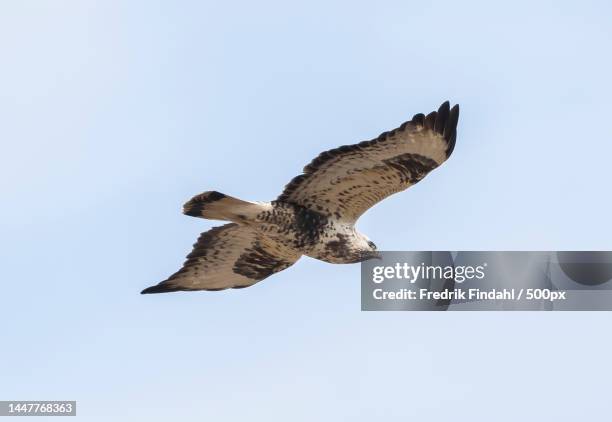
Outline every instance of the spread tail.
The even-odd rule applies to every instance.
[[[190,216],[215,220],[230,221],[238,223],[244,223],[255,218],[261,212],[266,210],[266,204],[245,201],[226,195],[216,191],[208,191],[195,196],[183,205],[183,213]]]

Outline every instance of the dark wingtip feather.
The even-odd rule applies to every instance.
[[[447,119],[445,125],[443,133],[447,141],[451,134],[452,136],[453,131],[456,131],[459,115],[459,105],[455,105],[450,111]]]
[[[162,283],[149,287],[141,291],[141,294],[148,294],[165,293],[179,291],[184,290],[183,288],[170,284],[163,282]]]
[[[435,126],[435,123],[437,114],[435,111],[428,114],[425,119],[425,127],[426,127],[433,130]]]
[[[422,113],[418,113],[413,116],[412,121],[415,124],[422,126],[424,125],[425,117],[426,116]]]
[[[444,101],[437,111],[432,112],[425,117],[424,118],[424,122],[421,123],[421,115],[415,115],[413,118],[413,122],[421,125],[442,135],[447,143],[447,157],[450,156],[455,146],[456,136],[456,132],[459,116],[459,105],[455,105],[451,109],[449,101]]]
[[[449,101],[445,101],[439,108],[437,112],[437,116],[435,122],[434,130],[439,133],[443,134],[444,129],[447,120],[449,116],[450,106]]]
[[[451,155],[454,149],[456,140],[457,128],[458,121],[459,117],[459,113],[460,109],[457,103],[450,111],[449,115],[444,126],[443,135],[446,140],[448,144],[447,153],[447,157]]]
[[[448,145],[446,153],[447,154],[447,158],[451,155],[454,149],[456,140],[456,130],[452,132],[448,139]]]
[[[141,291],[141,294],[149,294],[168,293],[182,291],[196,291],[200,290],[211,291],[220,291],[228,289],[228,287],[214,288],[192,288],[171,284],[168,280],[147,288]],[[249,287],[250,285],[244,286],[232,287],[237,288]]]

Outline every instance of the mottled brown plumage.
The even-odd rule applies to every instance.
[[[146,289],[141,293],[155,293],[185,290],[213,290],[247,287],[295,263],[302,254],[331,263],[348,263],[359,262],[376,256],[376,246],[365,236],[355,229],[355,223],[362,214],[378,202],[417,183],[449,157],[455,146],[459,106],[450,107],[446,101],[438,110],[427,115],[417,114],[411,120],[373,140],[339,147],[322,153],[304,168],[303,173],[292,180],[276,200],[269,202],[248,202],[213,191],[197,195],[184,205],[184,213],[192,216],[233,222],[202,234],[180,270],[159,284]]]

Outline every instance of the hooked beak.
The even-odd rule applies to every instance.
[[[364,262],[365,260],[376,259],[381,260],[383,259],[381,253],[377,251],[369,251],[362,254],[364,255],[362,255]]]

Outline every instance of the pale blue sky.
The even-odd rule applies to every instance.
[[[78,419],[92,421],[122,420],[299,421],[576,420],[591,420],[609,409],[610,313],[361,313],[358,265],[336,266],[308,259],[254,287],[237,291],[140,296],[139,291],[176,271],[198,234],[214,224],[180,215],[181,204],[197,192],[213,189],[250,200],[269,200],[321,150],[378,136],[419,112],[430,112],[446,99],[461,105],[458,139],[452,159],[417,186],[382,203],[363,217],[358,226],[384,250],[540,250],[611,249],[610,157],[612,153],[611,84],[612,7],[609,2],[473,2],[293,2],[11,1],[0,2],[0,257],[2,269],[0,375],[0,399],[78,399]]]

